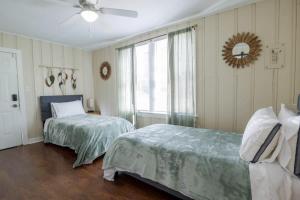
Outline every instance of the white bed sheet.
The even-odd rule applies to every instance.
[[[249,165],[251,185],[252,200],[300,200],[300,179],[296,177],[291,175],[282,168],[276,160],[275,162],[271,163],[258,163]]]

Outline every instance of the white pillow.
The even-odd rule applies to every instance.
[[[299,129],[300,123],[300,116],[294,116],[296,117],[291,117],[283,123],[282,132],[283,138],[284,138],[281,150],[278,156],[278,160],[281,166],[286,169],[292,174],[294,174],[299,177],[300,177],[300,127]]]
[[[279,132],[281,125],[278,120],[271,106],[267,108],[263,108],[255,112],[249,121],[246,127],[242,140],[242,144],[239,152],[241,158],[247,161],[255,163],[256,162],[261,161],[269,157],[275,148],[276,148],[279,136]]]
[[[76,101],[69,102],[57,103],[51,103],[52,108],[53,107],[56,117],[56,118],[60,118],[70,116],[82,114],[85,114],[85,112],[82,105],[82,101],[78,100]]]
[[[54,106],[53,108],[53,103],[49,104],[51,105],[51,109],[52,117],[55,118],[57,117],[55,111]]]
[[[293,111],[289,109],[284,105],[286,104],[281,104],[281,109],[278,115],[278,118],[281,123],[282,123],[286,120],[291,117],[294,117],[298,115]]]

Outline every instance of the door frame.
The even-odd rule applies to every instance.
[[[18,82],[19,97],[19,101],[21,116],[21,132],[22,144],[24,145],[28,144],[27,122],[26,117],[26,105],[24,91],[23,71],[22,58],[22,54],[21,50],[16,49],[6,48],[0,47],[0,52],[11,53],[16,55],[17,74]]]

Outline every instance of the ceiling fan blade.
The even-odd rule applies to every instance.
[[[129,17],[136,18],[138,17],[138,13],[136,11],[128,10],[121,9],[109,8],[100,8],[99,11],[103,14],[115,15],[120,16]]]
[[[46,1],[50,3],[56,3],[62,5],[69,5],[67,6],[72,5],[78,3],[78,1],[76,0],[43,0]]]
[[[71,21],[71,19],[72,19],[79,14],[81,13],[76,13],[68,17],[59,23],[59,26],[65,25],[67,22]]]
[[[82,9],[82,6],[80,5],[73,5],[73,8],[77,8]]]

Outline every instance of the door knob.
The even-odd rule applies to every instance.
[[[19,106],[17,104],[13,104],[12,107],[17,108]]]

